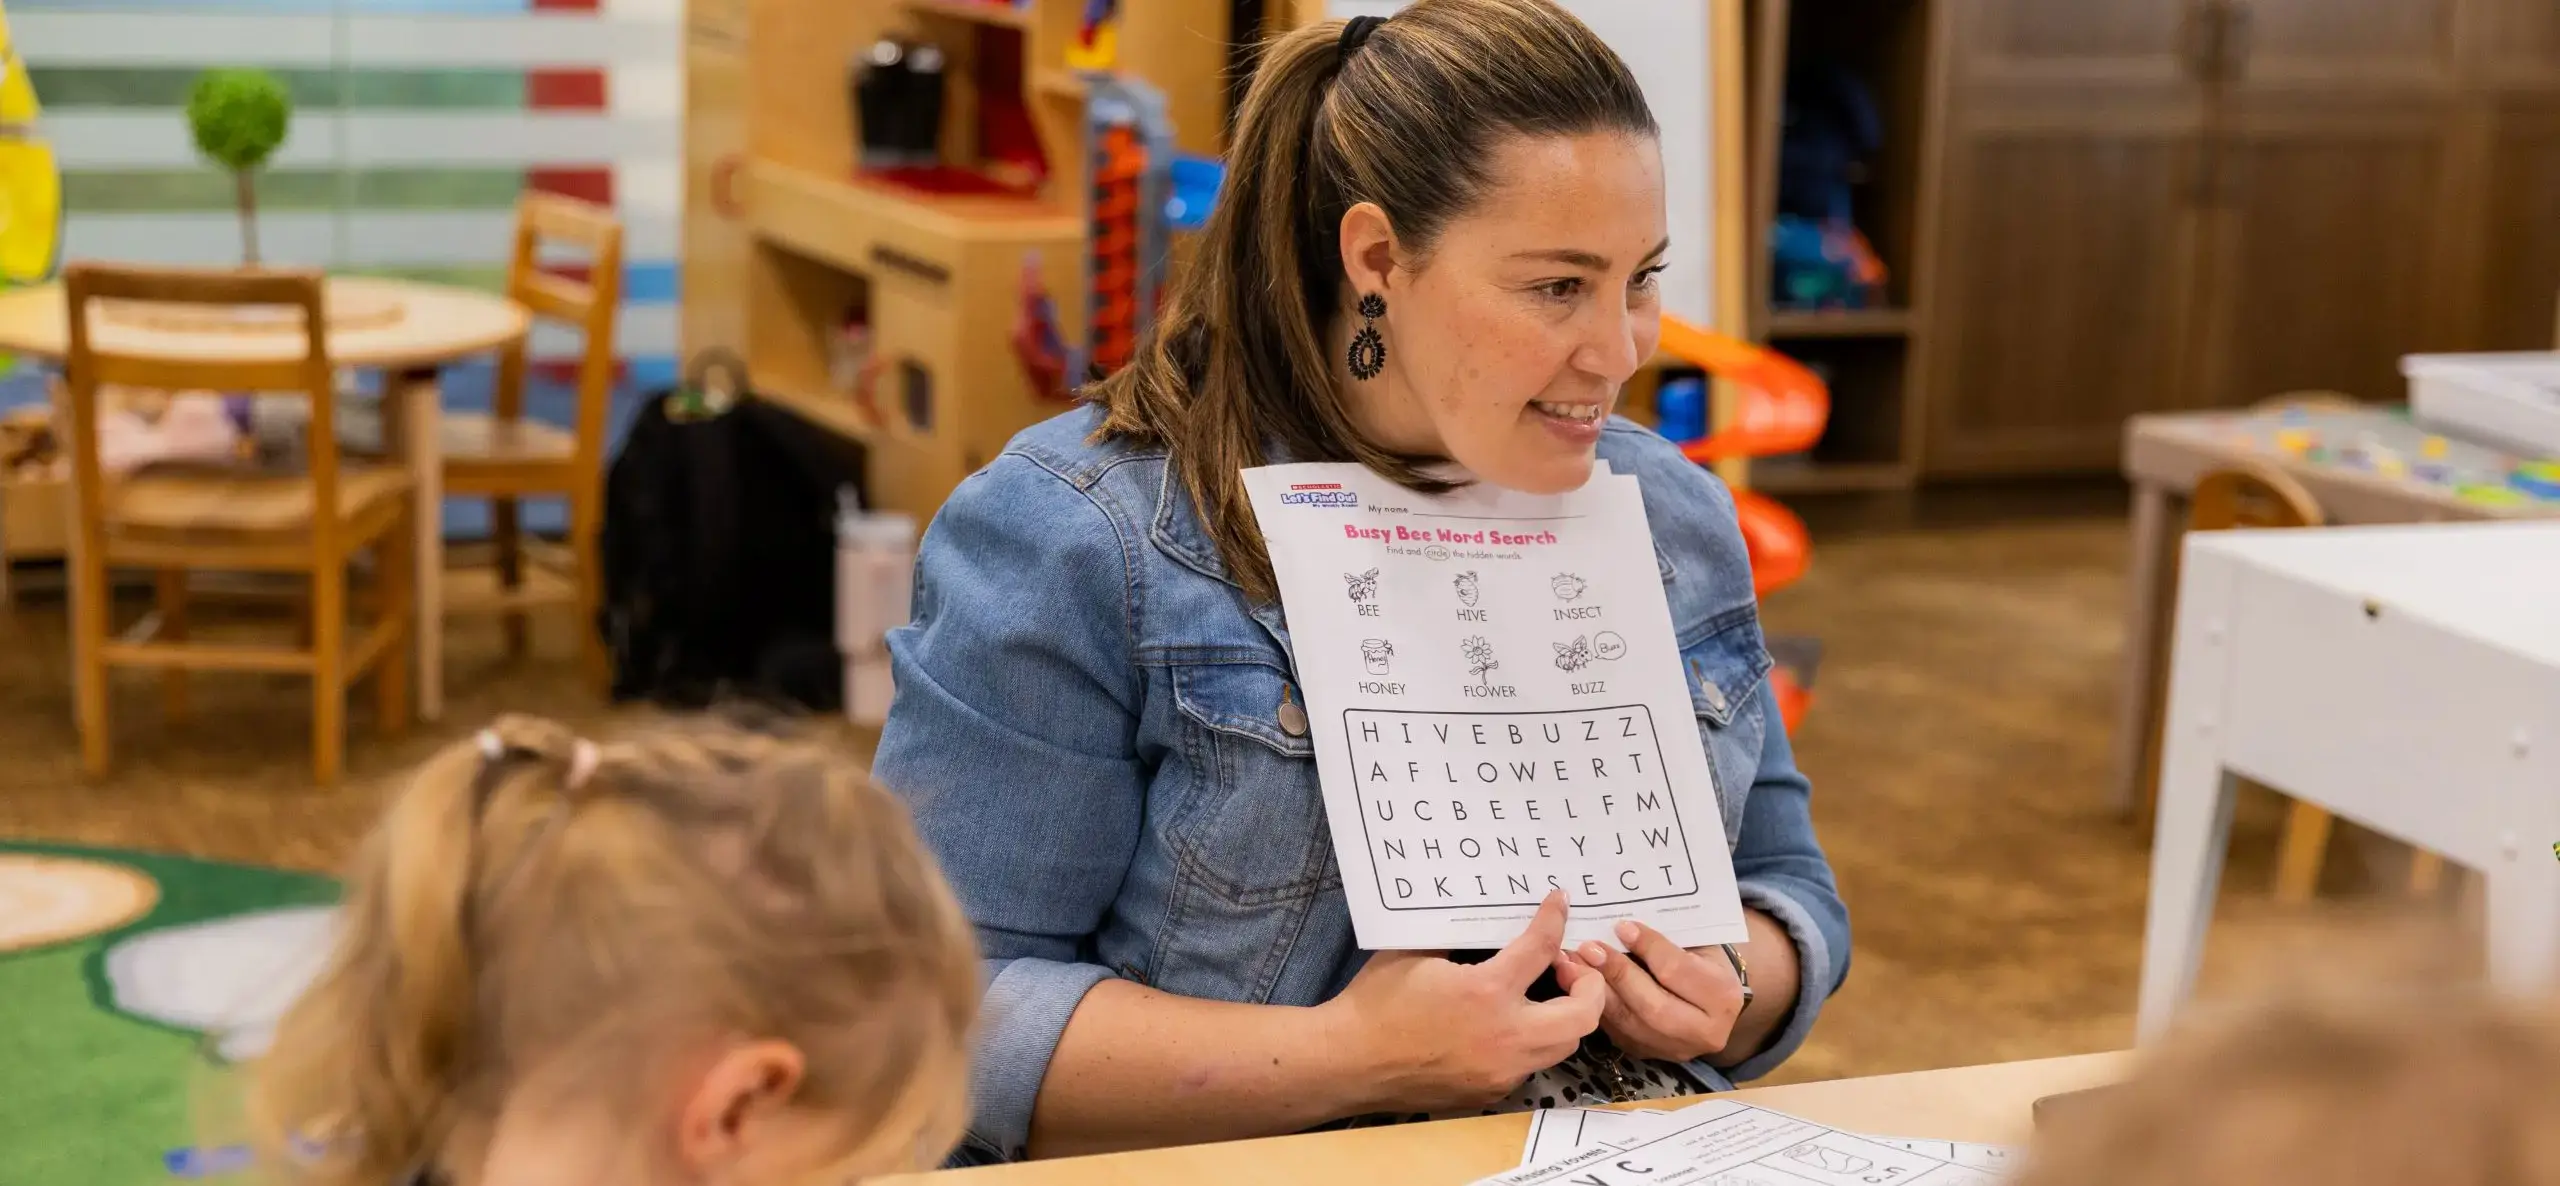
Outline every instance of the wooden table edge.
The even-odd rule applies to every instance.
[[[1529,1127],[1527,1113],[1277,1137],[879,1178],[875,1186],[1160,1186],[1209,1182],[1254,1186],[1277,1183],[1393,1182],[1410,1186],[1459,1186],[1515,1167]],[[2132,1069],[2133,1052],[2117,1051],[1737,1090],[1710,1098],[1753,1104],[1864,1135],[2003,1143],[2022,1142],[2032,1129],[2032,1107],[2037,1098],[2118,1081]],[[1641,1106],[1674,1108],[1702,1100],[1654,1101]]]

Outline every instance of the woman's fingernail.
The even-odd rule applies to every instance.
[[[1621,921],[1615,928],[1616,933],[1621,942],[1631,947],[1636,944],[1641,935],[1640,927],[1631,921]]]
[[[1581,958],[1586,962],[1595,967],[1600,966],[1606,962],[1607,955],[1606,948],[1596,942],[1587,942],[1581,949]]]

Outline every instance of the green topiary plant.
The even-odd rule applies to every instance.
[[[202,155],[234,175],[244,241],[244,264],[254,268],[259,262],[256,236],[254,174],[287,139],[292,103],[284,85],[270,73],[254,69],[218,69],[205,72],[196,80],[186,110],[195,145]]]

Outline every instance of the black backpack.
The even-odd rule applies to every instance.
[[[708,354],[681,388],[655,393],[637,416],[607,474],[601,546],[605,584],[600,626],[613,660],[613,698],[691,707],[743,700],[829,711],[841,706],[843,666],[834,644],[836,518],[841,492],[863,490],[864,458],[861,448],[753,395],[735,358]],[[736,401],[723,411],[705,411],[704,381],[714,369],[725,372]]]

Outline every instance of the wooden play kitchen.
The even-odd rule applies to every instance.
[[[1091,258],[1121,245],[1094,241],[1092,186],[1104,181],[1088,142],[1089,104],[1115,100],[1114,76],[1138,78],[1158,92],[1178,150],[1212,156],[1223,142],[1230,52],[1228,0],[1153,0],[1122,4],[1107,27],[1088,27],[1084,0],[693,0],[688,15],[683,348],[688,355],[723,347],[744,359],[758,394],[869,447],[873,506],[928,517],[952,486],[996,455],[1015,432],[1068,408],[1065,383],[1034,361],[1039,339],[1084,341]],[[943,80],[928,93],[881,80],[891,64]]]

